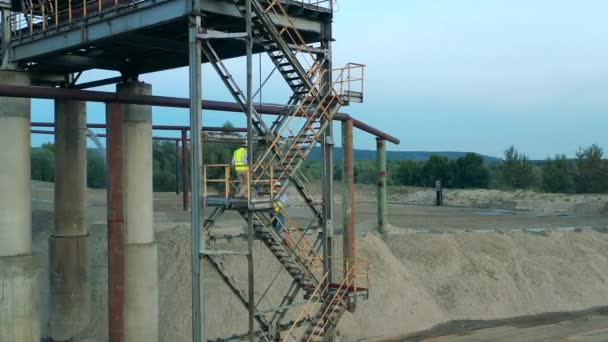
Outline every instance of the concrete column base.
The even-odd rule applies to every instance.
[[[126,244],[125,250],[125,342],[148,341],[153,342],[158,340],[158,254],[156,242],[145,244]]]
[[[90,290],[88,271],[88,236],[58,237],[51,236],[49,240],[51,309],[50,322],[51,338],[55,341],[68,341],[79,333],[88,325],[90,317]]]
[[[0,257],[0,341],[23,342],[37,342],[41,340],[40,325],[40,294],[39,289],[41,268],[39,256],[29,254],[28,255],[8,256]]]

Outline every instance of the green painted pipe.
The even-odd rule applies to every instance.
[[[378,173],[377,194],[378,198],[377,202],[378,208],[377,207],[378,215],[378,232],[384,236],[387,231],[388,220],[387,205],[387,188],[386,165],[386,140],[377,138],[377,167]]]

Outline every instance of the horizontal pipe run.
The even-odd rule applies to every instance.
[[[130,94],[122,94],[97,91],[44,87],[20,86],[14,86],[0,85],[0,97],[14,97],[48,99],[59,99],[109,103],[136,104],[164,107],[183,108],[189,108],[189,99],[172,97]],[[202,100],[202,109],[229,112],[242,112],[242,108],[238,104],[227,102],[207,100]],[[356,119],[352,118],[354,127],[374,135],[379,138],[396,144],[400,143],[399,139],[366,124]],[[258,113],[277,115],[284,114],[288,108],[282,105],[270,104],[254,104],[253,106]],[[343,121],[351,118],[348,114],[338,113],[334,117],[335,120]]]
[[[202,130],[206,132],[247,132],[247,128],[229,127],[219,127],[203,126]],[[189,129],[189,126],[167,125],[153,125],[152,128],[154,130],[170,130],[180,131],[183,129]],[[55,127],[55,124],[50,122],[32,122],[30,125],[33,127]],[[87,128],[102,129],[106,129],[106,124],[87,124]]]
[[[221,143],[230,144],[238,144],[242,143],[242,140],[234,139],[223,139],[219,138],[217,139],[213,139],[205,138],[203,141],[207,143],[214,143],[223,144]],[[177,142],[181,141],[181,138],[171,137],[161,137],[153,136],[151,140],[160,141],[168,141]],[[33,134],[39,134],[54,135],[55,133],[54,131],[46,130],[31,130],[30,132]],[[96,134],[97,137],[101,138],[105,138],[107,134]],[[190,141],[189,137],[186,141]]]

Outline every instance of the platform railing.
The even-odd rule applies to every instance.
[[[314,337],[299,334],[298,328],[302,326],[307,320],[313,326],[323,331],[331,324],[335,327],[339,323],[331,318],[340,310],[345,310],[349,304],[349,295],[361,291],[369,292],[370,282],[369,277],[370,269],[370,265],[368,261],[363,259],[349,260],[337,259],[332,260],[344,265],[344,268],[332,268],[332,273],[336,276],[343,273],[343,278],[340,282],[329,283],[329,277],[330,272],[326,272],[314,289],[308,293],[309,297],[298,316],[284,337],[283,341],[311,341]]]
[[[332,82],[322,82],[329,70],[320,70],[320,76],[303,100],[299,102],[296,108],[290,112],[289,116],[278,130],[276,136],[259,158],[257,163],[253,166],[253,171],[257,174],[266,177],[269,173],[267,169],[270,165],[275,165],[274,178],[281,180],[285,180],[293,176],[294,172],[299,171],[294,167],[299,161],[307,159],[307,151],[321,139],[321,128],[320,123],[325,119],[331,121],[332,109],[340,106],[352,98],[359,102],[363,99],[365,65],[361,64],[349,63],[345,67],[332,70],[334,76]],[[319,93],[319,89],[328,89],[324,94]]]
[[[100,14],[107,11],[132,6],[149,0],[45,0],[35,3],[31,0],[28,0],[24,2],[24,9],[20,12],[13,12],[10,16],[10,30],[12,39],[25,37],[35,33],[47,32]]]
[[[291,0],[294,2],[303,4],[306,7],[318,10],[323,9],[327,9],[333,11],[334,0]],[[272,2],[272,0],[267,0],[268,2]]]
[[[267,165],[268,174],[263,176],[253,176],[249,169],[242,171],[246,176],[246,184],[241,184],[236,175],[236,171],[235,166],[228,164],[205,164],[203,167],[203,197],[211,196],[224,197],[225,199],[234,198],[242,185],[246,187],[247,194],[245,198],[248,200],[254,199],[259,196],[267,195],[269,201],[275,198],[275,189],[272,185],[277,179],[273,177],[275,165]]]
[[[357,63],[349,63],[344,67],[333,70],[334,81],[333,84],[338,94],[344,97],[349,97],[351,94],[356,93],[363,94],[364,89],[365,71],[365,65]]]

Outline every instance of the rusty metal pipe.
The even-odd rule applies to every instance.
[[[189,99],[185,98],[181,98],[149,95],[121,94],[107,92],[59,88],[24,86],[14,86],[0,85],[0,97],[7,97],[37,98],[46,99],[57,99],[76,100],[94,102],[114,102],[126,104],[138,104],[164,107],[183,108],[189,108]],[[382,139],[396,144],[400,143],[399,139],[349,116],[348,114],[342,113],[337,113],[334,117],[335,120],[343,121],[351,118],[355,127]],[[242,112],[242,108],[238,104],[234,103],[218,101],[202,100],[202,109],[229,112]],[[287,109],[285,105],[271,104],[253,104],[256,111],[262,114],[280,115],[285,113]]]
[[[107,171],[108,186],[107,195],[107,224],[108,230],[107,234],[108,276],[109,342],[124,342],[124,311],[125,289],[124,228],[123,183],[123,140],[122,105],[115,103],[107,103],[106,108],[106,121],[108,126]]]
[[[355,202],[354,162],[353,131],[353,119],[342,121],[343,156],[344,162],[344,174],[343,181],[345,191],[343,193],[343,246],[344,268],[344,275],[349,277],[349,284],[353,281],[354,274],[349,271],[356,259],[355,246],[356,237],[355,224],[355,212],[354,208]],[[348,308],[354,311],[354,306]]]
[[[243,133],[247,132],[247,128],[231,127],[225,127],[203,126],[202,129],[203,131],[212,132],[230,132]],[[189,126],[171,125],[153,125],[151,129],[156,130],[180,131],[183,129],[189,130]],[[53,127],[56,125],[51,122],[32,122],[31,125],[33,127]],[[106,124],[87,124],[87,128],[100,129],[106,129]]]
[[[164,141],[168,141],[177,142],[181,141],[181,138],[167,137],[161,137],[156,136],[152,137],[153,140]],[[56,131],[46,130],[31,130],[30,132],[33,134],[39,134],[54,135]],[[97,137],[104,138],[108,136],[105,134],[96,134]]]

